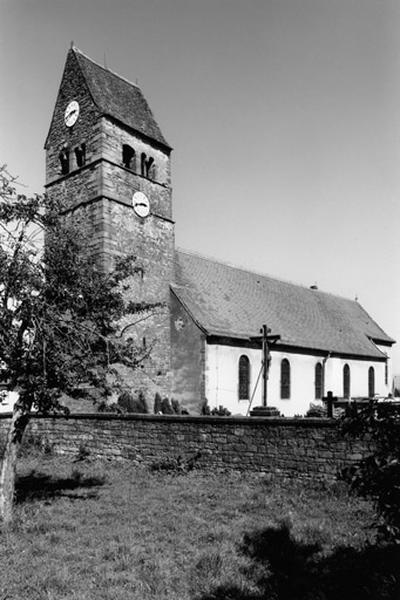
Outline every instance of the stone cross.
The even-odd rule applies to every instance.
[[[261,336],[257,336],[250,339],[254,340],[261,341],[262,345],[262,363],[263,385],[263,392],[262,396],[263,400],[263,407],[267,407],[267,384],[271,359],[270,351],[269,350],[271,343],[275,343],[280,339],[280,335],[270,335],[271,330],[265,323],[260,330]]]
[[[336,400],[337,402],[337,397],[334,397],[332,391],[328,391],[326,397],[323,397],[323,401],[327,404],[327,414],[328,418],[333,418],[333,405]]]

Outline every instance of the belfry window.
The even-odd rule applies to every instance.
[[[123,144],[122,151],[122,162],[124,167],[128,169],[135,170],[136,170],[136,161],[135,152],[133,148],[127,144]]]
[[[371,366],[368,371],[368,396],[369,398],[373,398],[375,394],[375,375],[374,368]]]
[[[317,399],[321,399],[323,395],[323,369],[322,365],[319,361],[315,366],[315,398]]]
[[[239,367],[238,371],[239,381],[238,392],[239,400],[248,400],[250,397],[250,363],[249,359],[246,355],[242,355],[239,359]]]
[[[60,152],[59,157],[61,168],[61,173],[64,175],[69,173],[69,150],[66,148]]]
[[[150,156],[146,162],[146,176],[149,178],[154,179],[155,167],[154,159],[151,157]]]
[[[76,163],[77,167],[79,168],[84,166],[86,161],[86,147],[85,143],[83,143],[75,149],[75,153]]]
[[[343,396],[345,399],[349,399],[351,394],[350,391],[350,368],[348,364],[345,364],[343,368]]]
[[[145,153],[142,153],[141,156],[141,171],[140,171],[142,176],[146,176],[146,168],[147,158]]]
[[[281,399],[290,399],[291,383],[290,362],[286,359],[281,360],[281,372],[280,389],[280,393]]]

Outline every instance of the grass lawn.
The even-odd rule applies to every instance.
[[[18,494],[13,528],[2,532],[0,540],[0,600],[106,600],[178,600],[193,599],[200,600],[311,599],[320,600],[331,599],[400,598],[395,561],[400,558],[396,548],[376,548],[371,544],[374,532],[367,527],[374,519],[370,503],[349,497],[343,485],[326,486],[294,483],[284,485],[267,481],[260,476],[222,473],[191,472],[187,474],[153,472],[124,463],[100,462],[89,459],[75,463],[70,459],[39,455],[20,460]]]

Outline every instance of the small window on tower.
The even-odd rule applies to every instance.
[[[146,176],[146,155],[147,154],[143,153],[141,155],[141,174],[142,176]]]
[[[151,179],[154,179],[155,171],[155,166],[154,159],[151,157],[149,157],[146,163],[146,176]]]
[[[69,150],[66,148],[60,152],[59,157],[61,168],[61,173],[64,175],[69,173]]]
[[[78,168],[82,167],[85,165],[86,159],[86,147],[85,143],[83,143],[75,149],[76,164]]]
[[[135,158],[135,152],[133,148],[127,144],[124,144],[122,148],[122,162],[124,167],[129,169],[134,170],[136,169]]]

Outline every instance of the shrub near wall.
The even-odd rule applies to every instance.
[[[55,453],[76,456],[84,448],[91,456],[132,460],[138,464],[150,465],[165,458],[180,457],[188,460],[197,454],[196,466],[200,468],[242,470],[267,473],[271,476],[334,480],[341,469],[356,463],[369,452],[366,441],[346,439],[341,436],[337,423],[327,419],[305,419],[241,417],[210,417],[151,415],[79,414],[66,417],[32,417],[27,434],[39,439],[42,445],[52,449]],[[0,440],[5,440],[9,417],[0,415]]]

